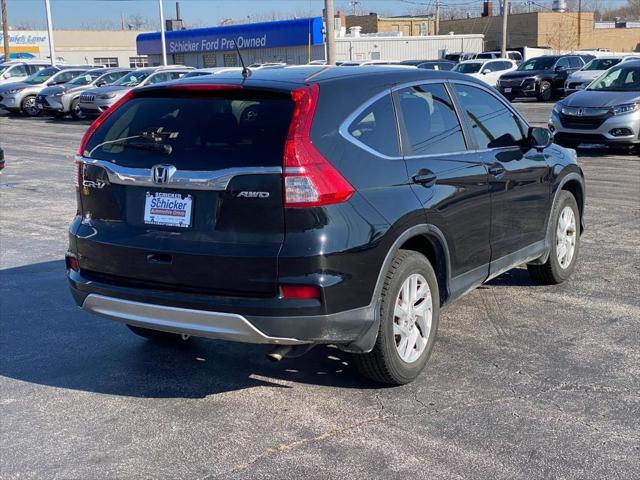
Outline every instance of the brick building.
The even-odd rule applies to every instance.
[[[527,13],[513,14],[509,16],[507,43],[508,48],[533,47],[547,47],[559,50],[571,50],[597,48],[608,48],[612,51],[623,52],[640,52],[640,28],[617,28],[613,25],[599,25],[594,22],[594,12],[582,12],[579,16],[578,12],[533,12]],[[452,32],[459,34],[481,33],[485,35],[485,50],[494,50],[500,47],[502,27],[502,16],[484,16],[467,19],[441,20],[440,25],[440,34]],[[603,26],[609,28],[598,28]]]
[[[434,29],[433,18],[430,16],[400,16],[384,17],[380,16],[376,13],[370,13],[367,15],[361,15],[357,16],[351,15],[344,16],[344,25],[348,31],[350,27],[357,26],[362,27],[361,33],[365,34],[370,33],[381,33],[398,32],[403,36],[413,36],[430,35],[434,34]]]

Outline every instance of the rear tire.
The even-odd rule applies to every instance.
[[[562,283],[568,279],[574,271],[579,252],[580,240],[580,217],[577,203],[573,195],[567,191],[560,191],[558,198],[550,217],[553,226],[551,232],[551,249],[548,260],[543,265],[528,264],[527,269],[532,279],[538,283],[546,285]]]
[[[384,279],[381,295],[380,324],[376,344],[370,353],[354,355],[354,363],[362,375],[374,381],[391,385],[401,385],[413,381],[424,368],[429,358],[435,341],[438,324],[440,303],[438,285],[435,273],[429,261],[422,255],[413,251],[401,250],[394,259]]]
[[[139,336],[154,342],[172,343],[184,341],[189,339],[189,336],[185,336],[178,334],[167,332],[149,329],[132,325],[127,324],[126,326],[135,334]]]

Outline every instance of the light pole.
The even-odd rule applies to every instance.
[[[163,4],[162,0],[158,0],[160,20],[161,24],[160,23],[161,29],[161,43],[162,47],[163,65],[167,67],[166,37],[165,39],[165,23],[163,11]]]
[[[325,13],[326,35],[326,44],[327,48],[326,65],[335,65],[336,61],[334,21],[334,0],[325,0]]]
[[[48,35],[49,50],[50,50],[51,65],[55,67],[56,58],[54,42],[53,33],[52,20],[51,15],[50,2],[49,0],[45,0],[46,17],[47,21]]]
[[[508,7],[509,9],[508,2],[510,0],[503,0],[503,11],[502,34],[501,57],[503,58],[507,58],[506,52],[507,46],[507,39],[508,17]]]

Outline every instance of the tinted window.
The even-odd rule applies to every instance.
[[[525,138],[523,126],[512,111],[507,106],[492,95],[478,88],[464,85],[455,84],[454,88],[470,123],[473,135],[480,149],[489,148],[496,148],[517,145],[521,144]]]
[[[565,57],[563,57],[556,62],[555,67],[555,68],[560,67],[566,69],[570,68],[570,65],[569,58]]]
[[[187,170],[212,170],[240,166],[282,166],[283,150],[293,108],[293,103],[288,96],[231,91],[214,93],[180,92],[165,93],[157,97],[140,97],[129,101],[107,118],[91,138],[85,153],[91,152],[91,158],[109,160],[125,166],[148,168],[159,163],[168,163]],[[125,137],[134,137],[118,142],[113,141]]]
[[[399,151],[397,129],[395,115],[390,95],[386,95],[365,109],[351,124],[348,130],[351,136],[376,151],[388,156],[399,156]]]
[[[50,78],[60,70],[55,67],[47,67],[33,74],[25,80],[25,83],[34,84],[40,84],[44,82]]]
[[[469,63],[461,63],[455,66],[452,70],[461,73],[475,73],[479,72],[483,64],[480,62],[471,62]]]
[[[444,87],[438,84],[431,84],[403,89],[398,92],[398,99],[405,130],[408,149],[407,155],[419,155],[445,153],[464,151],[466,147],[460,124],[449,96]]]
[[[114,82],[122,77],[126,73],[122,72],[114,72],[103,76],[99,79],[98,83],[102,83],[103,82],[108,85]]]
[[[53,80],[57,83],[64,83],[74,78],[80,74],[80,72],[76,71],[64,71],[59,74],[55,76]]]
[[[533,58],[521,64],[518,70],[523,71],[548,70],[553,66],[555,62],[557,57],[536,57],[538,58]]]
[[[576,57],[569,57],[569,61],[571,68],[580,68],[584,65],[583,64],[580,58]]]
[[[585,71],[600,70],[606,70],[614,66],[622,60],[618,58],[609,58],[607,59],[595,59],[589,62],[584,68]]]

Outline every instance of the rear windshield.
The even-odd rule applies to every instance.
[[[181,92],[165,90],[153,97],[134,98],[126,103],[107,118],[91,138],[84,153],[91,158],[106,160],[129,167],[148,168],[159,163],[167,163],[186,170],[216,170],[226,168],[249,166],[281,166],[285,141],[294,105],[289,96],[277,95],[246,90],[221,92]]]

